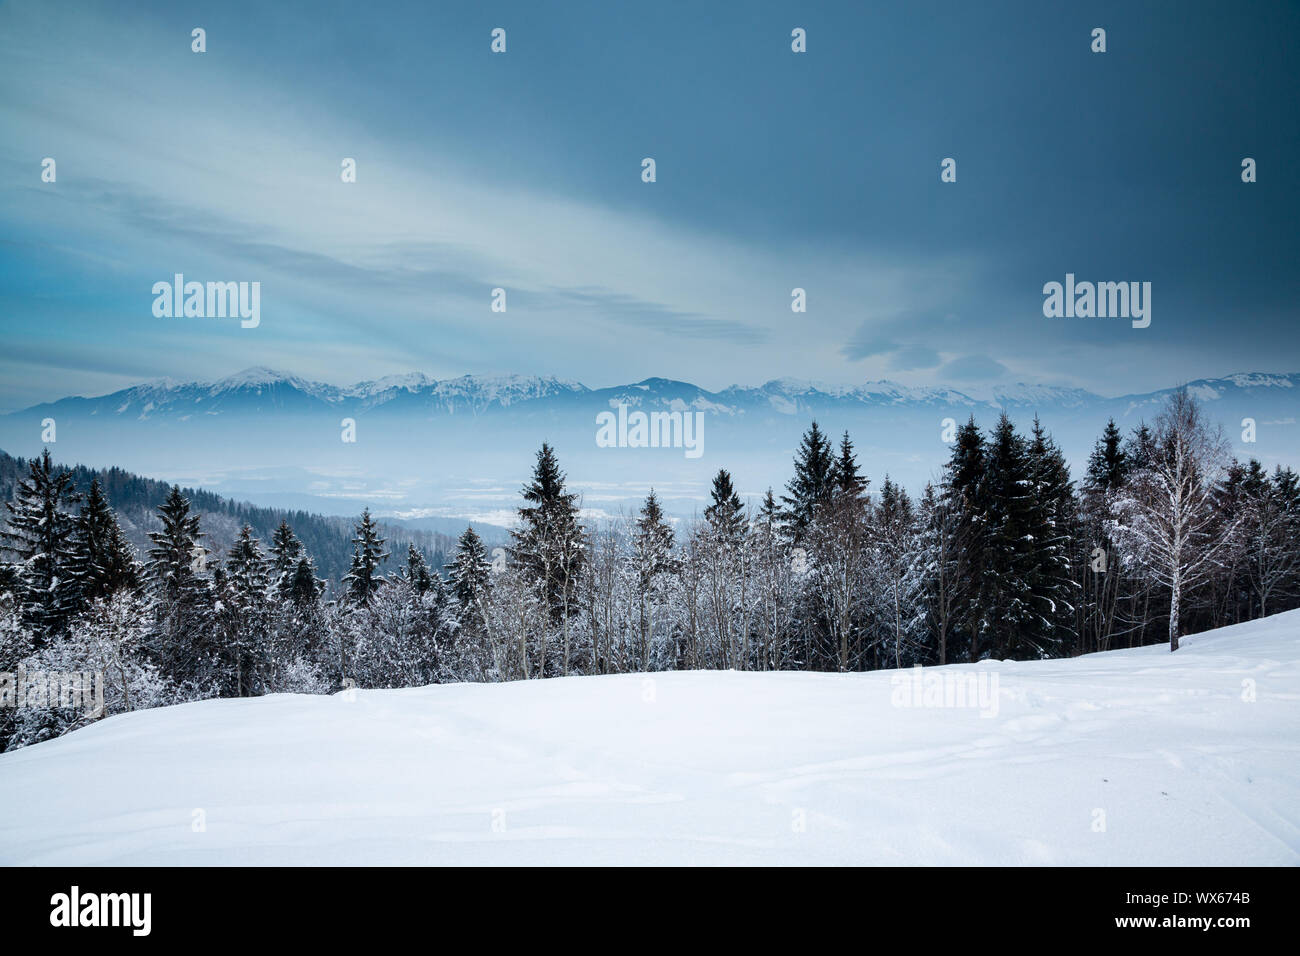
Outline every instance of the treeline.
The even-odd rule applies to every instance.
[[[670,522],[652,490],[637,513],[612,522],[586,523],[549,444],[539,450],[510,547],[494,557],[471,526],[441,570],[412,545],[396,559],[368,510],[356,525],[349,569],[336,593],[326,590],[308,550],[283,520],[263,544],[247,525],[221,561],[212,561],[192,501],[172,487],[142,555],[127,541],[97,480],[80,497],[47,454],[31,463],[11,502],[0,571],[0,671],[101,671],[108,714],[204,697],[514,679],[682,668],[858,670],[1003,658],[1040,659],[1167,640],[1175,650],[1179,635],[1274,613],[1300,605],[1300,483],[1291,469],[1236,462],[1193,398],[1179,391],[1153,423],[1124,434],[1110,421],[1077,482],[1050,436],[1036,419],[1025,435],[1004,415],[986,432],[972,419],[959,429],[941,476],[915,500],[886,475],[875,488],[863,472],[848,434],[832,441],[814,422],[801,441],[787,488],[747,507],[725,469],[713,478],[710,504],[692,522]],[[11,748],[63,733],[89,718],[75,710],[0,709],[0,738]]]
[[[339,582],[348,569],[351,555],[352,521],[346,518],[313,514],[303,510],[263,507],[235,500],[200,489],[181,488],[193,511],[202,516],[206,544],[214,553],[223,554],[234,544],[244,524],[265,541],[281,523],[288,523],[315,560],[320,575],[328,581]],[[159,529],[157,510],[172,491],[172,485],[115,467],[95,470],[78,464],[67,469],[72,476],[71,487],[78,496],[85,497],[92,482],[97,481],[127,539],[142,552],[150,546],[148,533]],[[443,564],[455,543],[454,536],[386,524],[385,533],[393,540],[415,544],[433,564]],[[0,501],[11,500],[19,483],[27,477],[31,462],[0,452]]]

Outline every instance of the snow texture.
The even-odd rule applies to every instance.
[[[1163,645],[1043,662],[994,662],[929,669],[925,675],[998,675],[998,713],[985,718],[978,709],[895,707],[894,671],[849,674],[681,672],[346,693],[215,700],[117,716],[59,739],[0,756],[0,864],[904,864],[1297,865],[1300,854],[1300,610],[1265,619],[1187,638],[1175,655]]]

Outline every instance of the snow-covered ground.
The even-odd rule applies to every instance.
[[[891,671],[853,675],[690,672],[357,692],[351,696],[217,700],[115,717],[61,739],[0,756],[0,864],[472,864],[615,863],[642,864],[1300,864],[1300,611],[1187,639],[1177,655],[1160,646],[1039,663],[996,663],[928,670],[926,676],[997,675],[996,717],[975,708],[897,706],[910,693]]]

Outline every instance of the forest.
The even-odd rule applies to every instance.
[[[802,437],[787,486],[747,505],[728,470],[717,470],[704,511],[688,521],[669,519],[652,489],[636,512],[614,520],[586,521],[554,449],[543,442],[521,500],[510,546],[493,555],[471,525],[441,567],[413,542],[394,555],[383,527],[366,510],[354,524],[349,568],[337,586],[326,586],[310,548],[286,514],[263,540],[245,523],[219,559],[213,555],[193,499],[174,486],[167,490],[142,550],[125,534],[110,489],[95,475],[85,490],[45,452],[15,480],[0,546],[0,749],[13,749],[66,733],[95,719],[78,709],[23,706],[13,675],[94,671],[102,676],[106,715],[206,698],[683,669],[855,671],[1000,659],[1054,658],[1165,641],[1176,652],[1179,636],[1300,606],[1300,482],[1291,468],[1234,459],[1220,429],[1189,392],[1180,389],[1153,420],[1124,433],[1110,420],[1077,479],[1041,421],[1021,432],[1004,413],[985,430],[972,418],[958,430],[940,477],[913,497],[886,474],[874,485],[860,464],[850,435],[830,436],[813,421]]]

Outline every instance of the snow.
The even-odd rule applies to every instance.
[[[680,672],[300,696],[208,701],[114,717],[55,741],[0,756],[0,863],[7,864],[760,864],[908,864],[1297,865],[1300,855],[1300,611],[1185,639],[1176,655],[1159,646],[1046,662],[998,662],[925,670],[925,677],[997,678],[996,716],[968,708],[894,706],[896,671],[855,674]]]

